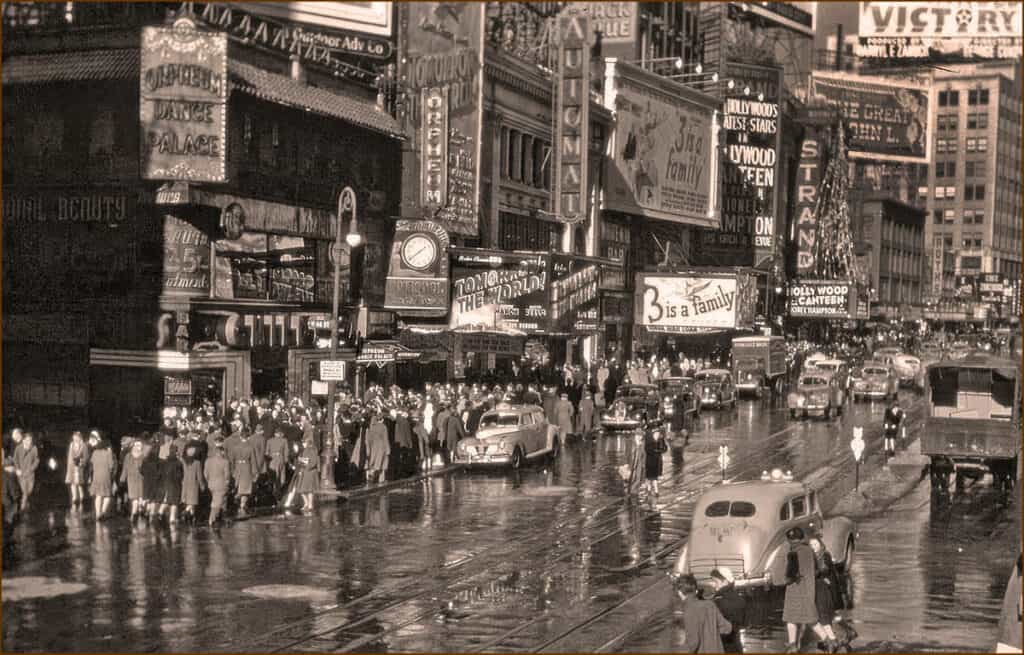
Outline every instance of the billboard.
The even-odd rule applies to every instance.
[[[689,273],[637,273],[634,322],[653,332],[685,332],[697,329],[752,329],[757,298],[756,278],[750,273],[739,271],[716,272],[702,270]]]
[[[140,79],[141,176],[148,180],[171,180],[201,182],[226,182],[226,111],[228,88],[226,34],[198,30],[195,22],[188,18],[178,18],[171,27],[144,27],[142,31]]]
[[[955,297],[964,300],[968,299],[972,300],[976,298],[977,292],[977,277],[973,275],[957,275],[955,279]]]
[[[703,244],[706,248],[733,251],[752,248],[752,254],[740,263],[760,268],[769,264],[774,259],[777,211],[776,189],[780,166],[781,134],[780,96],[783,83],[783,69],[779,67],[726,62],[725,69],[727,78],[735,81],[738,88],[751,90],[747,96],[726,98],[723,113],[723,128],[725,132],[721,218],[721,230],[707,232]]]
[[[494,250],[452,249],[451,260],[452,291],[449,327],[454,329],[471,327],[485,329],[512,330],[529,334],[543,333],[547,331],[549,311],[548,304],[549,279],[547,258],[542,254],[510,253]]]
[[[694,91],[679,83],[614,59],[606,59],[605,105],[617,114],[612,156],[607,163],[605,209],[701,227],[720,227],[718,207],[718,125],[719,101],[713,97]]]
[[[389,271],[385,287],[385,308],[403,315],[442,317],[447,314],[449,306],[449,266],[448,255],[449,237],[442,227],[431,221],[402,219],[397,222],[391,251]]]
[[[637,35],[638,5],[634,2],[612,2],[586,2],[578,5],[583,13],[589,17],[591,33],[600,32],[603,51],[607,56],[622,56],[628,58],[632,58],[635,47]]]
[[[550,281],[549,324],[551,332],[577,335],[598,333],[600,328],[600,310],[599,287],[601,268],[597,262],[562,254],[551,254],[550,259]]]
[[[826,133],[820,126],[810,124],[805,127],[805,136],[801,146],[801,154],[797,176],[797,195],[795,203],[794,239],[797,249],[797,274],[811,274],[817,267],[817,252],[818,226],[817,205],[824,165],[823,161]]]
[[[861,2],[859,16],[859,41],[858,56],[892,59],[907,58],[927,58],[947,56],[969,58],[1020,58],[1022,41],[1021,3],[1017,2],[968,2],[946,3],[896,2]]]
[[[391,37],[393,29],[392,23],[393,11],[391,2],[301,2],[239,2],[232,5],[254,14],[265,15],[281,19],[358,33]]]
[[[814,281],[798,281],[791,284],[789,289],[788,310],[790,316],[800,318],[815,318],[840,319],[863,318],[863,311],[858,306],[858,287],[850,281],[836,280],[816,280]]]
[[[741,2],[731,4],[736,8],[746,13],[755,15],[763,20],[775,25],[793,30],[811,37],[815,37],[815,26],[817,2]]]
[[[410,135],[408,156],[402,162],[407,173],[403,185],[402,214],[437,221],[448,233],[470,236],[478,235],[480,146],[482,134],[482,114],[484,26],[483,3],[414,2],[401,4],[399,28],[401,42],[405,44],[406,55],[399,60],[399,77],[408,99],[406,128]],[[438,178],[428,178],[423,169],[437,166],[437,154],[441,152],[446,153],[446,188],[441,206],[432,199],[425,207],[421,187],[425,179],[436,183]],[[425,141],[423,131],[443,124],[440,113],[447,109],[447,143],[443,143],[444,135],[435,134]],[[424,112],[428,112],[431,123],[425,126]]]
[[[981,302],[998,303],[1002,303],[1004,300],[1005,289],[1006,283],[1003,275],[999,273],[986,273],[977,277],[977,289]]]
[[[931,138],[929,130],[929,88],[904,81],[893,81],[851,74],[814,71],[812,75],[810,94],[811,102],[823,103],[836,108],[846,123],[848,130],[849,158],[895,161],[923,164],[930,162]]]

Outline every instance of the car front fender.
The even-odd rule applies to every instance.
[[[853,521],[845,517],[833,517],[823,521],[821,530],[822,538],[827,549],[831,553],[834,563],[841,564],[845,563],[846,543],[851,539],[856,540],[856,526]]]

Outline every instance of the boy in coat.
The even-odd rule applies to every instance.
[[[723,653],[724,649],[721,636],[732,632],[732,625],[722,614],[713,601],[700,599],[697,594],[698,586],[695,578],[691,575],[682,575],[675,583],[675,590],[683,605],[685,640],[679,652],[686,653]]]

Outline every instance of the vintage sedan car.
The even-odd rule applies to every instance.
[[[844,392],[848,392],[850,381],[850,369],[845,361],[837,359],[832,359],[828,360],[821,360],[816,363],[816,369],[823,371],[828,372],[834,377],[837,384]]]
[[[736,483],[724,483],[713,486],[700,497],[695,506],[688,539],[677,560],[672,575],[692,574],[701,583],[707,583],[713,568],[727,566],[734,573],[737,588],[751,592],[783,583],[788,545],[785,534],[792,527],[801,527],[807,536],[819,535],[842,574],[847,574],[854,557],[856,542],[856,526],[850,519],[843,517],[824,518],[820,509],[816,492],[778,469],[765,473],[760,480]],[[844,583],[849,584],[848,575],[843,575]]]
[[[893,368],[900,385],[905,386],[915,386],[919,388],[923,388],[923,375],[921,360],[917,357],[907,354],[900,354],[893,357]]]
[[[483,414],[475,437],[460,440],[455,450],[454,461],[470,466],[498,466],[507,465],[514,469],[520,469],[527,461],[548,455],[556,457],[560,447],[556,428],[547,422],[543,408],[533,405],[501,403],[491,410]]]
[[[805,418],[813,414],[821,414],[826,420],[831,418],[834,412],[837,416],[842,413],[845,398],[845,394],[838,381],[829,371],[821,369],[811,372],[806,372],[799,378],[796,389],[789,393],[787,397],[787,407],[792,418],[801,417]]]
[[[727,405],[735,407],[737,400],[736,390],[730,371],[723,369],[705,369],[696,374],[695,379],[701,406],[720,409]]]
[[[803,362],[803,370],[815,370],[819,361],[826,361],[830,358],[825,353],[819,352],[814,352],[806,357]]]
[[[854,401],[866,398],[889,399],[895,399],[898,393],[898,380],[890,367],[882,362],[874,361],[868,361],[853,376],[851,395]]]
[[[660,418],[660,396],[657,386],[650,384],[628,384],[620,386],[617,390],[615,397],[608,409],[600,416],[601,427],[609,431],[631,429],[639,427],[646,423]]]
[[[701,404],[697,395],[695,378],[689,377],[663,377],[658,380],[657,384],[661,399],[661,416],[667,421],[671,420],[675,410],[674,401],[676,396],[682,395],[686,412],[692,414],[695,418],[699,418],[701,408]]]

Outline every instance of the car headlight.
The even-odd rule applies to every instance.
[[[798,406],[802,406],[805,404],[806,400],[805,396],[801,395],[800,395],[798,396],[797,397],[797,402]]]
[[[499,441],[498,446],[499,451],[503,452],[507,452],[507,446],[506,441],[503,439]]]
[[[466,449],[466,446],[464,442],[460,441],[457,445],[456,450],[461,453],[464,453]]]

